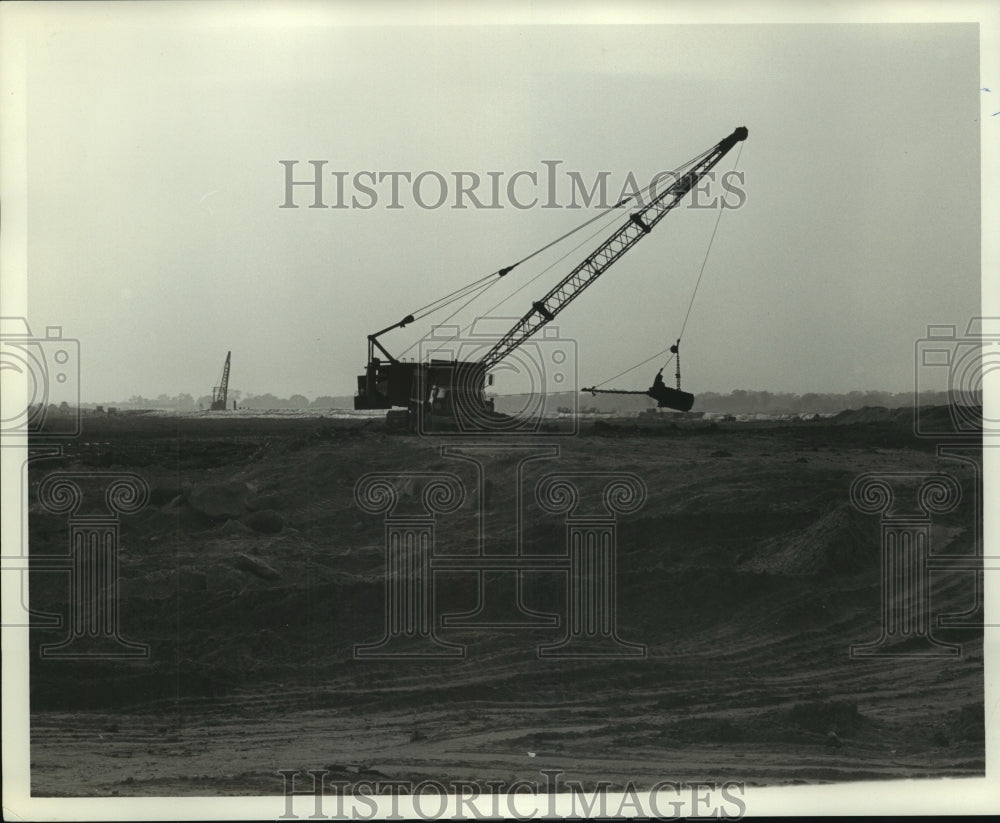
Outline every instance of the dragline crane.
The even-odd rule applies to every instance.
[[[428,363],[404,362],[393,356],[378,339],[386,333],[414,322],[416,312],[368,336],[368,363],[364,374],[358,376],[358,389],[354,404],[356,409],[377,409],[406,408],[412,413],[428,410],[449,415],[465,412],[473,417],[493,414],[492,404],[485,395],[489,371],[550,322],[656,226],[736,144],[747,139],[747,127],[738,127],[728,136],[689,163],[687,171],[662,192],[653,194],[648,203],[629,214],[628,219],[541,298],[478,360],[432,360]],[[660,384],[657,393],[660,405],[686,410],[691,408],[692,396]],[[502,278],[525,259],[497,271],[491,278]],[[376,356],[376,348],[386,359]]]
[[[215,411],[222,410],[226,410],[227,404],[228,387],[230,368],[231,350],[227,355],[219,385],[213,388],[212,398],[210,410]]]

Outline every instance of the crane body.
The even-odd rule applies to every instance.
[[[364,374],[358,376],[354,409],[391,409],[399,407],[414,411],[425,410],[435,414],[454,416],[463,412],[488,416],[493,414],[493,404],[485,397],[485,388],[490,384],[489,371],[550,322],[658,224],[737,143],[748,138],[747,128],[740,127],[706,152],[672,184],[629,215],[628,219],[539,300],[533,302],[530,309],[477,360],[433,359],[428,362],[403,362],[394,357],[378,340],[383,334],[414,322],[413,315],[368,336],[368,360]],[[641,393],[656,397],[660,406],[688,410],[693,402],[693,396],[661,385]],[[496,273],[502,277],[512,270],[511,266]]]

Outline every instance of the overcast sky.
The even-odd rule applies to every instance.
[[[641,184],[710,147],[742,124],[750,130],[739,159],[747,199],[740,209],[724,210],[683,339],[684,388],[692,392],[746,389],[810,392],[913,388],[914,344],[929,324],[964,324],[980,311],[980,118],[988,119],[979,74],[978,26],[971,24],[871,25],[327,26],[313,5],[308,25],[221,25],[189,3],[164,11],[114,3],[106,13],[40,14],[28,29],[26,89],[28,317],[35,331],[55,323],[81,342],[82,397],[94,401],[211,390],[228,349],[233,351],[231,387],[250,393],[350,395],[366,358],[366,336],[455,288],[519,259],[596,213],[593,209],[541,208],[547,191],[522,176],[514,194],[539,204],[518,210],[504,191],[515,172],[557,170],[557,203],[569,205],[569,170],[588,183],[607,170],[610,200],[632,173]],[[718,215],[716,210],[683,208],[672,214],[555,321],[562,336],[576,341],[581,386],[599,383],[669,345],[680,330]],[[439,208],[421,208],[405,180],[392,210],[388,180],[378,185],[374,208],[351,207],[353,175],[363,171],[438,172],[449,182],[449,199]],[[324,160],[326,206],[336,202],[333,172],[345,172],[347,208],[310,209],[311,193],[296,188],[297,209],[286,209],[284,160],[295,160],[297,180],[311,176],[310,160]],[[502,173],[500,209],[454,209],[454,172]],[[517,318],[590,250],[585,246],[492,313]],[[458,319],[484,312],[561,255],[559,250],[519,269]],[[389,351],[401,352],[447,314],[382,337]],[[623,388],[645,388],[662,359],[616,381]],[[422,190],[424,202],[438,199],[433,177]],[[735,148],[718,168],[733,168]]]

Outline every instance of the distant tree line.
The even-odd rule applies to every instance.
[[[270,393],[258,394],[245,394],[238,390],[229,390],[226,406],[232,410],[235,401],[237,408],[265,410],[270,409],[316,409],[341,407],[352,405],[352,397],[321,396],[311,401],[304,395],[294,394],[286,398],[278,397]],[[155,398],[138,395],[132,395],[126,400],[106,402],[99,404],[105,407],[115,407],[123,409],[152,409],[185,412],[209,409],[212,401],[211,395],[204,395],[196,398],[187,392],[172,396],[162,393]],[[94,409],[98,404],[85,402],[82,407]]]
[[[848,409],[858,409],[868,406],[879,406],[889,408],[911,407],[914,403],[914,392],[855,391],[847,393],[774,393],[766,391],[736,390],[726,394],[708,392],[696,395],[696,409],[701,411],[737,414],[763,413],[768,414],[833,413]],[[947,392],[922,392],[919,398],[919,405],[944,405],[948,403]]]
[[[707,392],[696,395],[695,411],[736,414],[779,414],[834,413],[847,409],[857,409],[869,406],[892,408],[908,407],[914,405],[914,394],[910,392],[858,391],[846,393],[809,393],[801,394],[738,389],[727,394]],[[238,390],[229,391],[228,408],[232,409],[234,400],[238,408],[262,410],[273,409],[308,409],[353,408],[351,396],[320,396],[312,400],[299,393],[283,398],[270,393],[258,394],[245,394]],[[134,394],[127,400],[100,404],[121,409],[159,409],[183,412],[209,409],[212,396],[204,395],[196,398],[186,392],[173,396],[162,394],[153,399]],[[566,404],[561,393],[555,396],[559,404],[593,412],[635,410],[654,405],[651,399],[641,395],[620,396],[609,395],[566,397]],[[948,403],[947,392],[922,392],[918,401],[919,405],[944,405]],[[83,407],[92,409],[98,404],[88,403]]]

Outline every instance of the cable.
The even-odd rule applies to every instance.
[[[682,328],[675,345],[678,347],[683,336],[707,263],[708,258],[716,235],[724,208],[725,200],[724,195],[718,213],[705,256],[682,323]],[[671,351],[673,347],[669,347],[639,363],[600,383],[596,384],[595,388],[602,386],[640,367],[666,353]],[[733,168],[734,172],[738,168],[743,146],[741,142]],[[662,365],[663,370],[673,361],[675,354],[671,355]]]
[[[563,235],[538,249],[515,263],[506,269],[505,273],[545,251],[609,213],[621,207],[634,198],[632,195],[621,200],[613,206],[606,207],[596,215]],[[716,147],[713,146],[686,162],[677,167],[668,173],[679,177],[681,170],[693,165],[714,151]],[[661,175],[657,175],[649,184],[636,192],[636,197],[640,197],[645,192],[653,187],[654,181]]]
[[[412,312],[416,319],[417,315],[424,316],[428,313],[442,307],[448,303],[448,299],[457,294],[456,299],[460,299],[462,292],[497,276],[504,276],[516,267],[549,249],[608,214],[622,207],[631,200],[640,198],[652,188],[659,175],[648,185],[636,191],[636,195],[623,198],[615,205],[606,207],[587,220],[566,232],[562,235],[537,249],[511,265],[492,273],[469,284]],[[669,174],[679,177],[682,170],[698,162],[713,151],[714,147],[703,152],[672,170]]]
[[[471,294],[468,300],[451,313],[448,317],[444,318],[438,325],[443,325],[445,324],[468,306],[472,302],[478,298],[499,281],[491,275],[490,282],[482,283],[477,290],[465,294]],[[425,334],[425,336],[418,338],[400,353],[399,357],[402,358],[421,342],[427,339]],[[462,334],[461,330],[448,341],[442,342],[449,342]],[[431,312],[425,312],[420,318],[427,316]]]
[[[651,356],[642,362],[638,363],[602,382],[595,385],[594,388],[598,388],[628,373],[642,366],[664,354],[670,351],[669,347]],[[664,368],[674,359],[672,354],[664,366]]]
[[[552,269],[599,234],[606,230],[606,225],[602,225],[590,235],[585,238],[559,258],[523,284],[485,312],[487,315],[498,308]],[[614,221],[609,220],[608,224]]]
[[[594,232],[568,251],[561,257],[546,267],[501,300],[482,313],[482,316],[488,316],[499,307],[530,285],[584,245],[606,229],[606,225],[602,225]],[[489,288],[497,283],[498,279],[487,285],[444,319],[439,325],[445,324],[469,306],[474,300],[479,298]],[[459,330],[450,339],[441,342],[451,342],[459,338],[473,327],[474,321]],[[404,356],[425,338],[420,338],[404,350],[400,356]],[[574,232],[563,235],[563,240]],[[605,210],[599,217],[607,214],[608,210]],[[593,219],[586,222],[592,223]]]
[[[682,325],[681,331],[678,337],[678,344],[683,336],[693,305],[696,296],[702,279],[723,212],[725,211],[725,198],[723,197],[719,211],[701,267]],[[741,142],[733,168],[734,172],[738,166],[743,147],[743,143]]]
[[[609,221],[568,251],[562,256],[516,289],[484,313],[487,316],[545,274],[606,229],[614,220]],[[528,256],[514,266],[518,265],[573,234],[581,229],[622,206],[634,197],[623,198],[617,205],[603,210],[602,212],[551,243]],[[716,149],[712,147],[669,172],[679,178],[681,170],[693,165]],[[640,198],[652,188],[656,178],[649,184],[636,192],[636,197]],[[471,328],[471,324],[458,332],[462,334]],[[459,312],[455,311],[448,319]],[[462,308],[468,305],[471,299]]]
[[[608,219],[607,224],[602,225],[594,232],[568,251],[561,257],[543,269],[508,295],[485,311],[482,316],[487,316],[560,263],[584,245],[606,229],[606,225],[613,221]],[[602,212],[551,243],[533,253],[512,266],[516,266],[568,237],[598,219],[606,216],[612,211],[619,208],[626,202],[633,198],[625,198],[613,207],[602,210]],[[440,323],[446,323],[466,308],[490,287],[498,282],[498,278],[474,295]],[[445,342],[451,342],[470,330],[473,324],[471,323],[460,330]],[[403,352],[401,356],[413,349],[421,340],[417,340]]]
[[[495,278],[495,273],[493,273],[470,283],[416,310],[413,314],[415,320],[420,319],[448,305],[456,300],[460,299],[471,291],[481,287]]]
[[[446,323],[466,308],[513,269],[565,240],[590,225],[623,207],[632,200],[640,199],[652,189],[663,173],[655,175],[648,185],[636,191],[635,195],[623,198],[616,204],[602,209],[597,214],[555,239],[549,242],[512,264],[475,281],[429,303],[413,312],[414,320],[421,319],[467,296],[472,296],[440,323]],[[488,315],[564,260],[586,243],[605,230],[606,225],[602,225],[597,230],[489,309],[483,314]],[[713,146],[678,166],[669,173],[679,178],[683,170],[699,162],[715,150]],[[403,351],[399,357],[406,356],[423,338],[419,338]],[[469,330],[471,323],[455,335],[452,340]]]
[[[461,312],[472,302],[483,294],[514,268],[548,249],[613,211],[620,208],[632,198],[625,198],[615,205],[604,209],[598,214],[508,267],[471,283],[417,310],[413,315],[415,320],[420,319],[470,294],[473,296],[440,323],[444,324]],[[605,226],[601,226],[596,232],[586,238],[560,258],[484,313],[487,315],[537,279],[603,230]],[[399,355],[404,356],[416,346],[423,338],[418,338]],[[450,339],[453,340],[472,327],[471,324]]]

